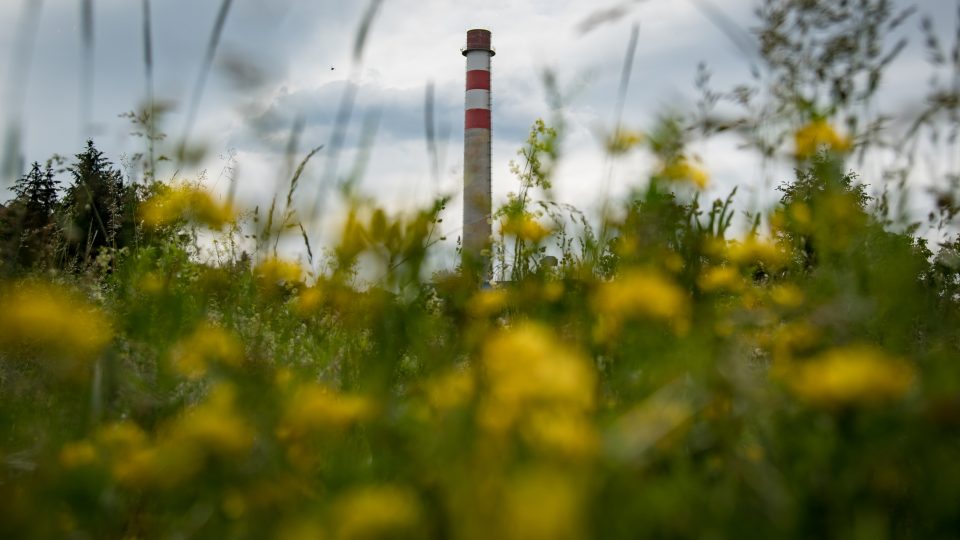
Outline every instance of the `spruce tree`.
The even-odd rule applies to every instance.
[[[104,247],[122,247],[132,235],[132,220],[128,219],[129,212],[125,212],[129,199],[120,171],[115,168],[94,145],[93,141],[88,141],[86,151],[76,155],[76,163],[69,169],[73,178],[73,184],[68,188],[63,207],[66,228],[68,260],[72,263],[85,263],[95,258]]]
[[[12,189],[16,197],[6,204],[0,217],[0,249],[5,273],[16,273],[51,264],[55,250],[58,233],[55,216],[57,201],[57,182],[50,164],[44,169],[35,161],[28,173],[16,181]]]

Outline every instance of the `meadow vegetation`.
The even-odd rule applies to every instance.
[[[605,143],[610,160],[647,152],[656,164],[624,200],[610,201],[598,222],[551,198],[551,174],[563,156],[563,116],[535,122],[515,170],[520,187],[493,216],[492,287],[477,265],[430,272],[444,201],[397,215],[345,188],[348,210],[337,244],[297,262],[277,256],[278,236],[308,237],[293,209],[253,213],[208,192],[201,183],[154,179],[152,158],[145,160],[146,181],[130,182],[91,144],[63,169],[37,164],[17,183],[0,216],[0,534],[5,538],[517,538],[951,538],[960,530],[960,241],[956,231],[958,170],[932,180],[935,206],[922,224],[905,211],[918,146],[956,152],[960,113],[960,39],[948,50],[912,10],[900,12],[884,1],[828,2],[765,0],[758,3],[757,56],[758,79],[725,93],[711,89],[706,69],[697,77],[703,100],[692,113],[668,115],[646,129],[619,124]],[[709,181],[709,167],[690,150],[693,139],[740,136],[747,152],[792,163],[796,174],[781,180],[777,205],[749,214],[746,227],[735,233],[736,194],[705,204],[698,194]],[[919,25],[934,68],[952,74],[954,83],[931,86],[907,130],[898,132],[871,106],[885,70],[903,47],[885,37],[904,25]],[[857,166],[884,156],[898,158],[882,177],[860,177]],[[163,155],[162,138],[150,136],[150,155]],[[359,265],[375,266],[376,279],[359,278]]]

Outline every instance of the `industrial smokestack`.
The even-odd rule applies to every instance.
[[[490,266],[489,245],[492,233],[491,214],[491,58],[495,53],[491,46],[491,31],[473,28],[467,32],[467,42],[461,53],[466,57],[466,85],[465,108],[463,209],[463,228],[462,259],[464,268],[482,269],[484,280],[489,279]]]

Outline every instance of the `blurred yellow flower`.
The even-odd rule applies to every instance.
[[[283,282],[292,284],[301,282],[303,277],[303,269],[299,263],[292,261],[275,258],[267,258],[255,267],[254,274],[261,282],[267,285],[272,285]]]
[[[284,414],[277,435],[282,439],[293,438],[316,431],[345,429],[372,418],[376,410],[374,404],[365,397],[357,395],[341,394],[317,384],[306,384],[296,390],[285,407]]]
[[[525,322],[511,329],[500,332],[489,341],[483,351],[482,364],[488,386],[491,412],[498,418],[503,418],[500,413],[507,415],[528,406],[540,404],[561,404],[579,410],[590,410],[594,407],[596,376],[590,363],[571,347],[563,345],[549,329],[534,323]]]
[[[725,291],[736,292],[742,290],[744,286],[744,280],[738,268],[731,266],[721,266],[719,267],[709,267],[704,270],[698,280],[698,285],[700,289],[707,292],[718,291]]]
[[[323,304],[325,297],[324,293],[318,285],[303,289],[299,293],[294,304],[294,309],[299,316],[303,317],[307,317],[317,312]]]
[[[638,131],[623,129],[618,129],[609,135],[605,142],[605,146],[608,153],[612,155],[620,155],[627,152],[644,141],[644,135]]]
[[[486,317],[497,314],[507,307],[509,300],[509,295],[506,290],[498,289],[484,289],[479,291],[471,297],[466,307],[467,311],[472,315],[476,317]]]
[[[702,189],[706,187],[709,182],[709,175],[706,170],[697,164],[691,163],[689,159],[681,155],[662,165],[659,176],[674,181],[689,181],[695,184],[698,188]]]
[[[66,469],[73,469],[96,463],[98,456],[96,447],[89,441],[85,440],[72,442],[65,445],[61,450],[59,457],[60,464]]]
[[[814,405],[831,408],[859,405],[875,405],[902,399],[913,385],[915,374],[913,367],[907,362],[889,356],[881,349],[867,345],[851,345],[830,350],[815,358],[798,364],[788,371],[786,382],[788,386],[798,397]]]
[[[516,238],[534,243],[538,243],[549,236],[551,231],[531,216],[527,215],[517,217],[511,217],[501,222],[501,232],[505,235],[518,237]]]
[[[389,485],[356,488],[339,497],[333,504],[335,538],[339,540],[371,540],[383,538],[405,537],[416,532],[420,525],[424,513],[414,492],[402,487]]]
[[[516,478],[512,480],[505,494],[503,513],[503,538],[521,540],[572,540],[584,537],[585,490],[575,481],[559,471],[541,468],[525,470]]]
[[[804,296],[802,290],[797,286],[791,283],[785,283],[776,285],[770,289],[770,297],[774,303],[786,308],[796,308],[802,305],[804,301]]]
[[[206,374],[209,361],[233,367],[239,367],[242,361],[243,355],[242,345],[236,337],[221,327],[206,323],[202,323],[193,333],[179,342],[174,348],[171,359],[172,365],[179,374],[191,379],[197,379],[202,377]]]
[[[786,362],[816,347],[821,339],[821,330],[803,319],[782,324],[768,334],[762,335],[758,341],[761,346],[769,348],[775,364],[775,369],[781,369],[786,367]]]
[[[252,444],[255,435],[252,428],[236,409],[236,389],[231,383],[219,383],[211,388],[205,400],[196,406],[189,408],[169,425],[169,435],[171,439],[193,445],[210,453],[231,456],[241,454],[248,450]]]
[[[105,425],[99,428],[96,433],[95,438],[97,443],[112,453],[127,453],[141,448],[145,446],[147,442],[147,437],[144,431],[135,423],[128,421],[123,421]]]
[[[625,319],[641,317],[669,323],[679,332],[685,332],[689,324],[689,300],[687,294],[671,280],[653,270],[633,269],[607,283],[601,284],[592,300],[593,307],[600,315],[608,317],[614,331]]]
[[[210,192],[198,185],[184,184],[173,186],[145,201],[141,207],[141,215],[145,224],[151,227],[161,227],[175,223],[181,219],[198,223],[218,230],[235,219],[235,213],[232,207],[227,204],[218,203]]]
[[[0,350],[15,350],[26,348],[43,355],[51,355],[64,360],[73,360],[72,365],[62,366],[68,368],[82,367],[90,360],[96,357],[112,339],[111,322],[101,310],[68,289],[55,285],[36,282],[22,282],[0,290]]]
[[[467,403],[473,398],[475,387],[473,375],[469,369],[455,369],[426,381],[423,388],[427,403],[435,410],[444,411],[459,407]]]
[[[726,253],[730,261],[738,265],[747,266],[755,264],[763,264],[770,268],[780,268],[788,262],[789,255],[774,242],[761,239],[754,234],[739,242],[732,242],[727,246]]]
[[[532,411],[524,420],[521,427],[521,433],[527,442],[535,449],[547,454],[574,460],[583,460],[595,456],[599,448],[599,435],[596,428],[588,416],[579,411],[561,407],[555,407]]]
[[[794,138],[795,146],[795,156],[799,159],[806,159],[815,155],[821,147],[825,147],[832,151],[839,152],[846,152],[853,146],[849,137],[839,135],[833,127],[826,120],[817,119],[800,128],[795,134]]]

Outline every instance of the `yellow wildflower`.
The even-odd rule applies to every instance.
[[[689,300],[685,292],[673,282],[655,271],[637,269],[629,271],[609,282],[601,285],[593,297],[593,307],[600,314],[611,318],[610,322],[615,328],[625,319],[643,317],[672,324],[677,331],[682,332],[688,328]]]
[[[95,463],[98,457],[96,448],[90,441],[84,440],[72,442],[65,445],[61,450],[59,457],[60,464],[66,469],[74,469]]]
[[[853,146],[849,137],[839,135],[833,127],[825,119],[817,119],[800,128],[795,134],[795,156],[799,159],[806,159],[815,155],[821,147],[827,147],[830,151],[841,152],[846,152]]]
[[[300,387],[293,395],[286,407],[278,434],[282,438],[289,438],[316,431],[345,429],[373,417],[375,410],[373,403],[364,397],[356,395],[341,394],[317,384],[308,384]]]
[[[706,170],[697,164],[691,163],[689,159],[681,155],[673,159],[662,166],[659,176],[674,181],[689,181],[695,184],[698,188],[702,189],[706,187],[709,182],[709,175]]]
[[[191,379],[198,379],[206,374],[208,362],[215,362],[237,368],[241,363],[243,356],[242,346],[235,336],[220,327],[207,323],[203,323],[189,336],[179,342],[172,352],[172,365],[179,374]]]
[[[622,129],[618,129],[611,134],[607,139],[605,143],[607,152],[612,155],[621,155],[643,142],[644,136],[641,132],[637,131]]]
[[[403,537],[415,533],[420,525],[423,514],[421,506],[414,493],[407,489],[399,486],[384,485],[357,488],[341,496],[333,505],[333,512],[335,519],[335,537],[339,540],[361,540],[391,537]]]
[[[776,243],[760,239],[755,234],[740,242],[733,242],[727,248],[727,255],[730,261],[736,264],[746,266],[754,264],[763,264],[770,268],[779,268],[788,262],[788,256]]]
[[[812,228],[813,219],[811,210],[808,204],[800,202],[793,202],[788,209],[788,213],[794,224],[800,232],[809,232]]]
[[[527,442],[536,449],[548,454],[575,460],[581,460],[595,456],[599,446],[599,435],[594,425],[587,416],[578,411],[560,407],[533,411],[523,421],[521,432]]]
[[[294,303],[294,309],[299,316],[303,317],[307,317],[317,312],[323,304],[325,297],[324,293],[319,286],[314,286],[301,290]]]
[[[883,350],[867,345],[854,345],[832,349],[815,358],[797,365],[788,372],[787,385],[800,398],[814,405],[831,408],[858,405],[875,405],[902,399],[912,386],[915,376],[913,367],[904,361],[888,356]]]
[[[804,295],[800,288],[795,285],[790,283],[773,286],[770,291],[770,298],[777,304],[786,308],[796,308],[802,305],[804,301]]]
[[[742,290],[744,286],[744,282],[739,270],[731,266],[723,266],[721,267],[711,267],[704,270],[698,280],[698,284],[701,290],[708,292],[717,291],[721,290],[734,292]]]
[[[26,347],[39,353],[72,360],[79,364],[65,367],[82,367],[89,360],[97,356],[112,339],[111,325],[105,314],[99,309],[67,289],[54,285],[35,282],[23,282],[0,291],[0,349],[17,350]]]
[[[585,410],[592,409],[594,405],[596,376],[591,366],[579,353],[559,342],[547,328],[533,323],[521,323],[517,327],[502,332],[492,338],[483,351],[483,365],[489,386],[490,397],[497,407],[512,409],[535,403],[558,403]]]
[[[168,427],[170,440],[189,445],[206,452],[226,456],[234,456],[246,452],[253,444],[254,432],[247,422],[235,409],[236,389],[232,384],[222,383],[213,387],[205,400],[198,405],[189,409],[181,416],[175,419]]]
[[[182,219],[199,223],[218,230],[234,219],[235,212],[230,205],[218,203],[210,192],[197,185],[181,184],[172,187],[148,199],[141,207],[141,214],[146,225],[153,227],[160,227],[172,224]]]
[[[486,317],[500,313],[508,305],[509,299],[509,295],[506,290],[498,289],[484,289],[473,295],[466,306],[468,312],[475,317]]]
[[[512,481],[505,495],[503,513],[504,524],[503,538],[529,540],[558,540],[583,538],[585,493],[581,485],[559,471],[547,469],[533,469],[524,472]]]
[[[472,373],[465,369],[457,369],[428,380],[424,386],[424,392],[427,402],[433,409],[442,411],[460,407],[473,398],[475,384]]]
[[[254,274],[263,284],[272,285],[282,282],[291,283],[298,283],[302,281],[303,273],[302,267],[296,262],[275,258],[268,258],[257,265],[254,270]]]
[[[538,243],[550,235],[550,229],[544,226],[531,216],[527,215],[517,217],[512,217],[501,222],[501,232],[506,235],[518,237],[516,238],[534,243]]]
[[[805,321],[801,320],[784,324],[775,329],[771,334],[762,337],[759,344],[770,349],[774,363],[781,364],[794,358],[799,355],[816,347],[821,340],[821,330]],[[775,366],[778,370],[785,366]]]
[[[148,446],[113,459],[111,470],[113,477],[120,485],[132,489],[157,489],[168,490],[181,485],[200,471],[203,456],[198,449],[191,445],[179,444],[174,440],[155,446]]]
[[[98,429],[96,434],[95,439],[98,444],[112,453],[128,453],[141,448],[145,446],[147,442],[147,437],[143,430],[135,423],[128,421],[123,421],[105,425]]]

